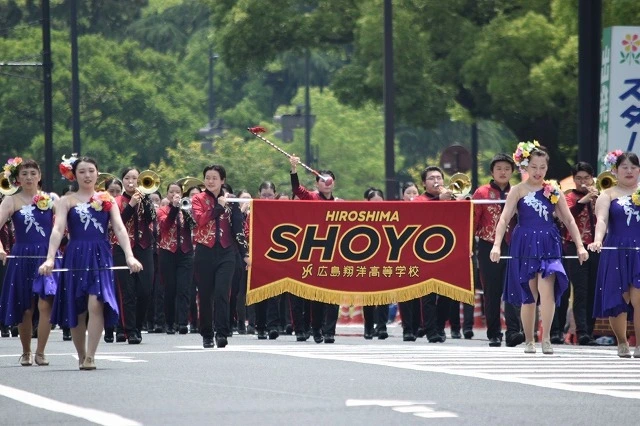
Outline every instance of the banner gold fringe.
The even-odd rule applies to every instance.
[[[398,302],[402,302],[424,296],[431,293],[436,293],[467,304],[473,305],[475,301],[474,290],[467,290],[439,280],[432,279],[406,287],[378,292],[354,292],[330,290],[309,285],[290,278],[286,278],[247,292],[247,306],[278,295],[288,292],[305,299],[333,304],[361,306],[383,305]]]

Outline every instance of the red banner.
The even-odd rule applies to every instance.
[[[251,210],[250,246],[252,263],[248,278],[247,303],[252,304],[287,291],[307,299],[337,304],[374,305],[408,300],[434,292],[470,304],[474,303],[474,292],[471,254],[473,206],[470,201],[431,202],[346,202],[253,200]]]

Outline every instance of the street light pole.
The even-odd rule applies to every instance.
[[[392,0],[384,0],[384,84],[383,95],[384,99],[385,143],[385,191],[389,200],[396,200],[398,191],[395,173],[395,128],[394,105],[394,93],[395,89],[394,82],[393,53]]]
[[[310,56],[309,49],[305,49],[305,114],[304,118],[305,134],[305,160],[306,164],[312,166],[311,137],[311,127],[310,92]]]
[[[213,128],[213,123],[215,116],[215,108],[214,85],[214,67],[215,61],[218,57],[218,55],[213,53],[213,49],[210,45],[209,50],[209,57],[208,90],[208,111],[209,127]]]
[[[42,52],[44,93],[43,99],[44,107],[44,137],[45,159],[44,190],[53,191],[53,149],[52,126],[52,74],[51,48],[50,25],[50,4],[49,0],[42,0],[41,6],[42,14],[42,28],[43,50]]]
[[[80,96],[79,83],[78,54],[78,41],[77,18],[77,0],[70,0],[70,24],[71,58],[71,100],[72,122],[73,153],[81,154],[80,125],[80,117],[79,100]]]

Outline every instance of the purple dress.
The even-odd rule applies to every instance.
[[[43,263],[47,256],[49,240],[53,225],[53,213],[51,209],[41,210],[34,204],[30,204],[13,213],[12,218],[14,224],[16,244],[11,248],[10,256],[23,256],[25,257],[8,259],[2,292],[0,299],[0,322],[7,326],[12,326],[21,323],[25,311],[31,308],[34,297],[50,297],[55,295],[56,291],[58,278],[57,274],[46,276],[39,275],[38,268]]]
[[[104,319],[106,327],[113,326],[118,322],[118,308],[115,290],[113,270],[107,269],[113,266],[111,246],[108,240],[109,211],[97,211],[87,203],[80,203],[69,210],[67,218],[67,226],[69,233],[69,242],[66,247],[63,258],[63,267],[72,270],[61,273],[59,288],[54,303],[52,322],[58,324],[62,327],[76,327],[78,323],[78,315],[87,311],[88,295],[95,295],[104,305]]]
[[[631,307],[623,300],[623,293],[629,292],[630,285],[640,289],[640,252],[636,250],[603,250],[600,255],[594,303],[594,317],[598,318],[609,317],[614,317],[623,312],[631,312]],[[607,233],[603,243],[604,247],[640,247],[640,207],[633,204],[630,196],[624,196],[611,201],[609,210],[608,227]]]
[[[514,257],[508,260],[503,297],[508,302],[515,305],[534,303],[535,300],[529,286],[529,280],[541,272],[544,278],[555,273],[554,296],[558,306],[561,297],[568,287],[568,279],[561,261],[562,252],[561,237],[558,229],[553,220],[553,214],[555,207],[543,194],[543,188],[535,192],[530,192],[518,201],[517,207],[518,215],[518,223],[513,232],[510,247],[510,255]]]

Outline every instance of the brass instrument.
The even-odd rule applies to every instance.
[[[137,191],[144,195],[148,195],[154,193],[159,189],[161,183],[159,175],[155,172],[150,170],[145,170],[139,174],[137,185]]]
[[[112,181],[119,181],[123,188],[122,181],[114,175],[107,173],[99,173],[95,186],[95,190],[98,191],[108,191],[107,182]]]
[[[180,208],[183,210],[191,210],[192,206],[191,199],[188,197],[183,197],[180,201]]]
[[[465,197],[470,193],[471,189],[471,182],[470,178],[466,175],[462,173],[456,173],[452,175],[449,181],[448,189],[450,189],[456,197]]]
[[[596,183],[596,187],[598,191],[602,191],[610,188],[617,185],[617,177],[610,171],[604,171],[597,176]]]
[[[20,188],[21,187],[12,185],[9,179],[3,175],[0,179],[0,193],[5,196],[9,196],[15,194]]]
[[[184,195],[189,195],[185,192],[191,188],[197,187],[201,189],[204,188],[204,182],[197,178],[188,176],[175,181],[180,187]]]

